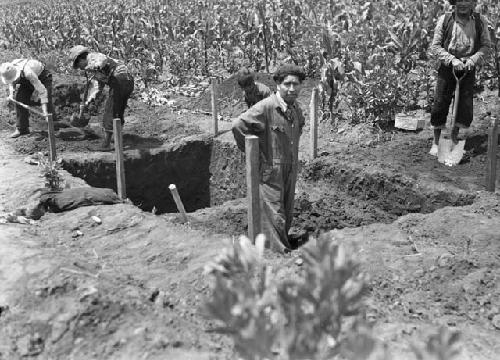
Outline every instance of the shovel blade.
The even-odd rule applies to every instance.
[[[465,140],[461,140],[455,145],[453,145],[451,152],[450,152],[448,157],[445,162],[445,165],[450,166],[454,166],[459,164],[462,159],[464,154]]]
[[[452,151],[452,146],[453,144],[451,139],[448,139],[443,137],[439,140],[438,149],[438,162],[442,163],[444,164],[446,160],[450,157],[451,149]]]

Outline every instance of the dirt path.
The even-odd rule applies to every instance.
[[[60,214],[47,214],[36,225],[0,224],[0,323],[0,358],[15,359],[27,356],[38,356],[42,359],[123,359],[127,358],[156,359],[208,359],[208,352],[216,353],[229,348],[227,340],[206,332],[211,325],[197,313],[200,303],[207,290],[205,281],[201,276],[203,266],[222,248],[223,238],[205,236],[201,233],[168,223],[133,206],[124,204],[113,206],[91,206]],[[44,184],[36,168],[22,162],[22,158],[1,146],[0,203],[3,210],[10,211],[19,207],[27,197],[18,194],[27,194]],[[102,220],[101,226],[91,220],[91,215],[98,215]],[[84,234],[76,238],[74,229],[78,229]]]
[[[0,224],[0,295],[0,352],[5,359],[25,357],[61,359],[185,359],[232,358],[230,340],[210,332],[214,324],[199,314],[198,307],[208,292],[206,279],[201,275],[203,266],[221,250],[225,236],[212,235],[145,213],[130,205],[122,204],[111,206],[91,206],[60,214],[47,214],[36,225]],[[376,322],[375,332],[380,339],[387,341],[392,352],[409,359],[408,344],[422,339],[441,324],[460,329],[464,335],[464,351],[462,359],[495,359],[500,349],[498,322],[500,315],[500,237],[500,210],[497,195],[481,193],[473,206],[445,208],[428,215],[414,214],[403,217],[391,224],[375,224],[364,227],[332,231],[335,238],[354,245],[364,268],[372,275],[368,312],[370,319]],[[0,205],[6,212],[19,207],[33,190],[43,185],[36,168],[21,162],[23,158],[2,144],[0,175]],[[277,269],[291,266],[300,252],[285,257],[269,254],[269,259]],[[223,207],[191,214],[191,222],[195,223],[211,212],[219,214]],[[102,218],[100,226],[91,220],[91,214]],[[75,238],[75,229],[79,229],[84,235]],[[78,179],[72,186],[82,185]]]

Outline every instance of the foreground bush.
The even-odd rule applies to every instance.
[[[298,275],[281,281],[264,262],[264,239],[261,234],[256,240],[256,246],[252,245],[249,239],[244,237],[227,249],[212,263],[206,266],[206,273],[213,277],[212,295],[205,303],[205,311],[223,325],[217,330],[230,336],[234,339],[235,350],[241,358],[249,360],[270,359],[303,360],[338,359],[361,360],[374,359],[387,360],[392,359],[381,343],[371,335],[369,328],[363,320],[363,297],[366,293],[366,277],[359,271],[359,266],[344,248],[325,235],[320,236],[317,240],[302,249],[303,265]],[[442,328],[438,334],[430,337],[424,348],[414,347],[413,351],[417,360],[453,360],[459,353],[458,342],[459,334]]]

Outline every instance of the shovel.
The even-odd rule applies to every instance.
[[[77,127],[82,127],[86,126],[88,122],[84,122],[83,118],[85,107],[82,103],[79,107],[79,112],[80,113],[71,115],[70,120],[71,125]]]
[[[455,145],[451,139],[451,132],[454,129],[457,117],[458,109],[460,88],[460,84],[467,72],[464,72],[459,78],[456,74],[454,68],[452,71],[456,81],[455,94],[454,92],[453,110],[452,119],[450,129],[450,135],[446,136],[442,136],[439,141],[438,148],[438,161],[448,166],[453,166],[458,164],[461,160],[463,156],[464,152],[465,140],[461,140]]]

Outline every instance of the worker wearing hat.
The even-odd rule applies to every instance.
[[[453,72],[457,74],[466,72],[460,83],[460,89],[457,116],[455,127],[451,131],[451,139],[454,144],[458,143],[459,128],[468,128],[473,120],[473,91],[476,70],[486,59],[491,47],[491,43],[487,20],[481,15],[473,11],[476,4],[476,0],[449,0],[450,4],[454,6],[453,12],[443,14],[438,20],[435,28],[433,40],[430,46],[429,52],[436,57],[439,62],[439,67],[437,75],[437,83],[433,106],[431,112],[431,124],[434,128],[434,141],[429,153],[436,157],[438,153],[438,144],[442,129],[446,127],[446,120],[455,89],[456,82]]]
[[[244,67],[239,70],[237,74],[237,81],[244,93],[244,99],[248,107],[249,108],[258,102],[272,94],[271,90],[265,85],[259,82],[255,81],[255,74],[249,69]]]
[[[52,100],[52,74],[47,70],[42,62],[34,59],[16,59],[9,62],[0,64],[0,78],[2,83],[9,86],[9,98],[13,99],[26,105],[31,105],[36,104],[34,97],[39,98],[42,108],[44,114],[52,113],[54,121],[57,121],[54,111]],[[13,139],[23,135],[29,134],[29,110],[17,104],[16,105],[16,130],[10,135]]]
[[[291,64],[286,64],[279,67],[273,76],[277,86],[277,91],[254,105],[234,121],[232,130],[237,144],[241,151],[245,151],[245,135],[258,135],[261,158],[260,171],[261,171],[260,194],[262,202],[262,212],[261,216],[263,231],[271,248],[280,251],[285,251],[291,248],[288,232],[291,226],[293,215],[295,188],[298,168],[298,157],[299,141],[305,121],[303,114],[296,100],[299,94],[305,75],[301,67]]]
[[[70,49],[70,60],[73,68],[85,71],[90,82],[87,96],[83,104],[86,109],[103,89],[105,85],[109,85],[109,94],[105,106],[105,111],[103,115],[102,125],[104,129],[105,135],[102,145],[98,150],[106,151],[111,149],[111,140],[113,129],[113,118],[120,118],[123,126],[124,122],[124,112],[128,101],[134,89],[134,82],[133,77],[127,68],[124,64],[101,53],[95,52],[91,52],[86,46],[78,45]]]

